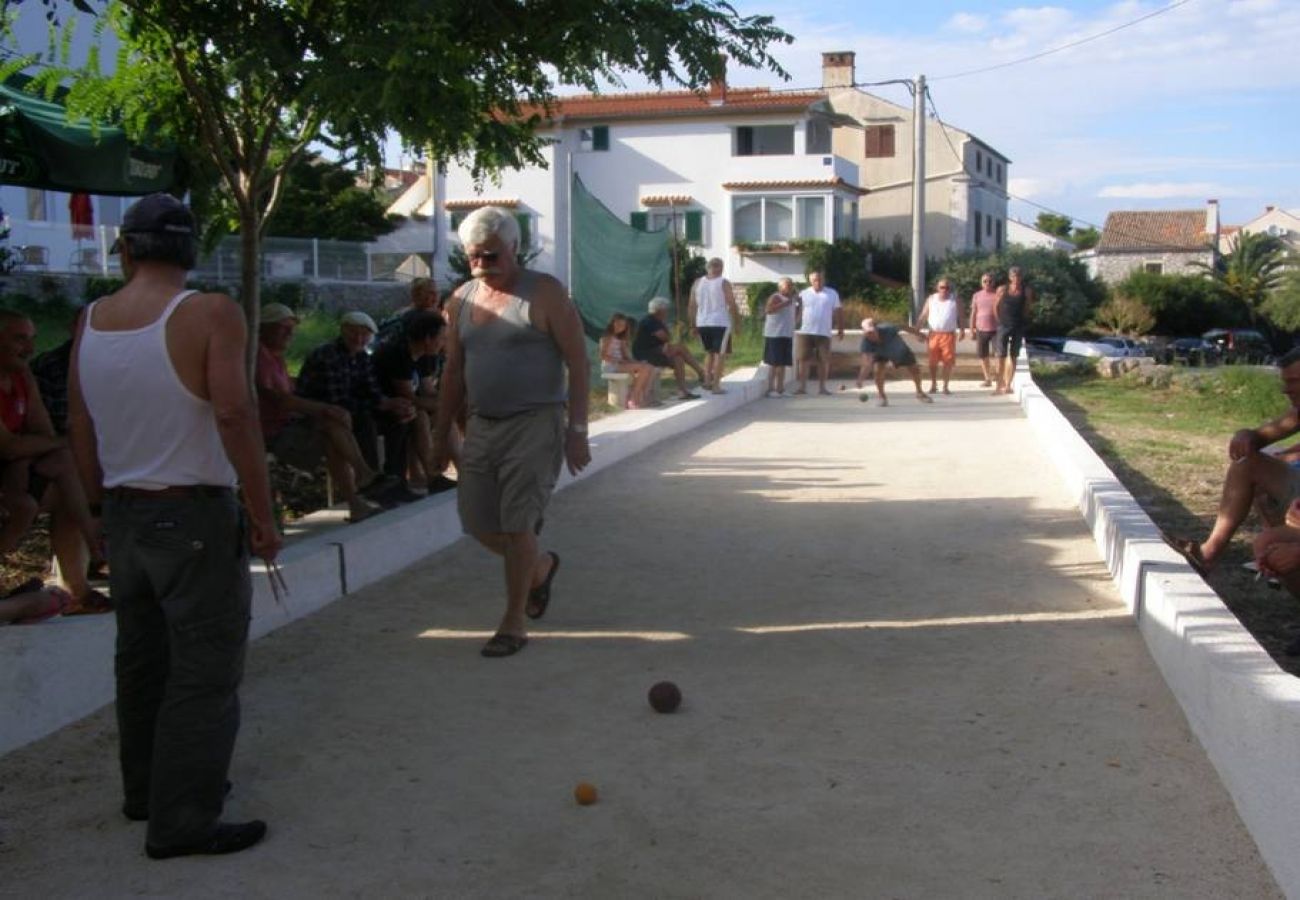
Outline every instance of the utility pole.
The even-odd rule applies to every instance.
[[[925,75],[918,75],[912,86],[914,101],[914,156],[913,217],[911,251],[912,323],[916,323],[925,295],[925,257],[924,234],[925,202],[925,132],[926,128],[925,105]]]

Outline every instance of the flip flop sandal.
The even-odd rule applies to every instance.
[[[1173,537],[1162,533],[1162,537],[1166,544],[1182,557],[1203,579],[1208,576],[1208,570],[1197,543],[1189,539]]]
[[[546,612],[550,601],[550,594],[551,584],[560,566],[560,557],[554,551],[547,551],[553,560],[553,564],[547,576],[542,584],[530,590],[525,611],[529,618],[536,619],[542,618]]]
[[[500,658],[513,655],[521,650],[528,643],[528,638],[524,636],[498,633],[487,641],[481,650],[481,656],[488,658]]]

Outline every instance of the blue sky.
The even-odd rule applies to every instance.
[[[819,86],[821,52],[854,50],[859,82],[926,75],[936,109],[944,120],[976,135],[1010,158],[1011,216],[1032,222],[1039,210],[1027,200],[1100,227],[1111,210],[1200,208],[1208,198],[1220,199],[1223,222],[1240,225],[1272,205],[1300,211],[1300,67],[1292,56],[1300,47],[1300,0],[1191,0],[1113,34],[1033,61],[963,78],[943,76],[1022,58],[1116,28],[1178,2],[1065,2],[1037,5],[992,0],[809,4],[791,0],[743,0],[735,5],[742,14],[768,14],[797,40],[776,54],[791,76],[788,86]],[[733,68],[728,81],[738,85],[781,85],[772,75]],[[901,103],[911,103],[902,89],[870,88],[872,92]]]

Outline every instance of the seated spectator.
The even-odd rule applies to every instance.
[[[263,436],[268,451],[284,464],[306,471],[313,471],[323,458],[331,478],[348,506],[351,521],[359,522],[382,508],[365,497],[363,491],[380,487],[378,474],[364,460],[353,433],[350,413],[341,406],[297,396],[285,363],[285,354],[299,320],[292,310],[281,304],[269,304],[261,310],[255,380]]]
[[[58,615],[72,611],[75,602],[67,591],[57,586],[47,586],[39,579],[31,579],[0,598],[0,624],[34,624]]]
[[[633,360],[629,341],[633,323],[631,318],[621,313],[614,313],[609,321],[599,344],[599,352],[602,374],[627,374],[632,376],[632,384],[627,401],[627,408],[636,409],[650,405],[649,399],[654,379],[658,378],[658,369],[650,363]]]
[[[57,435],[27,364],[34,350],[35,326],[25,315],[8,310],[0,310],[0,466],[0,507],[8,514],[0,533],[0,554],[12,552],[23,540],[40,510],[50,510],[59,526],[52,529],[51,539],[62,579],[75,600],[72,612],[108,612],[112,607],[104,595],[91,589],[87,580],[86,546],[99,547],[98,524],[92,516],[65,437]]]
[[[312,351],[305,360],[297,380],[297,393],[300,397],[344,408],[351,417],[351,428],[366,464],[373,470],[379,469],[377,415],[388,412],[401,420],[412,420],[415,414],[413,405],[406,398],[386,397],[381,390],[371,357],[367,349],[377,330],[374,320],[365,312],[353,311],[342,316],[339,338]],[[400,476],[401,472],[386,470],[387,474]],[[404,495],[397,499],[410,499]]]
[[[705,370],[684,345],[673,342],[667,324],[667,315],[672,303],[665,298],[657,297],[648,302],[648,313],[638,324],[632,347],[632,355],[636,360],[646,362],[658,368],[671,368],[675,376],[679,397],[683,399],[698,399],[698,395],[687,390],[684,369],[688,366],[695,371],[701,383],[705,382]]]
[[[431,311],[440,312],[441,306],[437,288],[432,279],[423,277],[413,279],[410,286],[410,304],[390,316],[380,323],[376,342],[382,345],[390,343],[403,337],[407,326],[412,318],[418,313]]]
[[[1277,528],[1292,528],[1284,521],[1287,511],[1300,495],[1300,471],[1286,461],[1263,451],[1270,445],[1300,432],[1300,347],[1288,352],[1278,360],[1282,390],[1291,405],[1286,414],[1252,429],[1244,429],[1233,435],[1228,446],[1229,462],[1215,522],[1209,535],[1201,542],[1186,538],[1169,536],[1165,539],[1201,574],[1205,575],[1213,568],[1248,515],[1253,503],[1258,503],[1264,523]],[[1261,547],[1267,548],[1289,532],[1282,530],[1265,539]],[[1260,568],[1280,571],[1271,553],[1265,553],[1268,558]],[[1256,555],[1260,556],[1261,545],[1257,544]]]
[[[418,310],[408,316],[399,338],[382,345],[374,354],[373,361],[381,389],[386,397],[406,399],[416,411],[413,419],[383,413],[378,421],[385,441],[386,471],[404,474],[411,470],[418,471],[424,490],[431,494],[454,487],[456,483],[438,473],[433,458],[432,425],[437,406],[436,367],[444,340],[444,320],[436,310]]]

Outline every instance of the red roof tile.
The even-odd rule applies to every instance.
[[[1205,228],[1207,215],[1205,209],[1170,211],[1136,211],[1114,212],[1108,214],[1097,249],[1100,253],[1144,250],[1157,251],[1205,251],[1213,242],[1214,236],[1206,233]]]
[[[689,195],[649,195],[640,197],[640,204],[647,207],[668,206],[685,206],[693,204],[693,198]]]
[[[444,204],[445,209],[454,211],[465,210],[474,210],[482,207],[493,206],[508,208],[513,208],[520,205],[520,200],[516,198],[467,198],[463,199],[449,199]]]
[[[680,91],[566,96],[557,99],[552,105],[550,119],[602,120],[655,118],[700,115],[722,115],[761,112],[801,112],[813,103],[825,99],[826,93],[820,90],[791,92],[773,91],[767,88],[729,88],[723,93]],[[524,117],[535,113],[547,118],[546,112],[539,106],[527,106],[520,111]]]
[[[841,188],[865,195],[869,190],[850,184],[842,178],[828,179],[782,180],[730,182],[721,185],[725,190],[736,191],[765,190],[789,190],[812,189]]]

